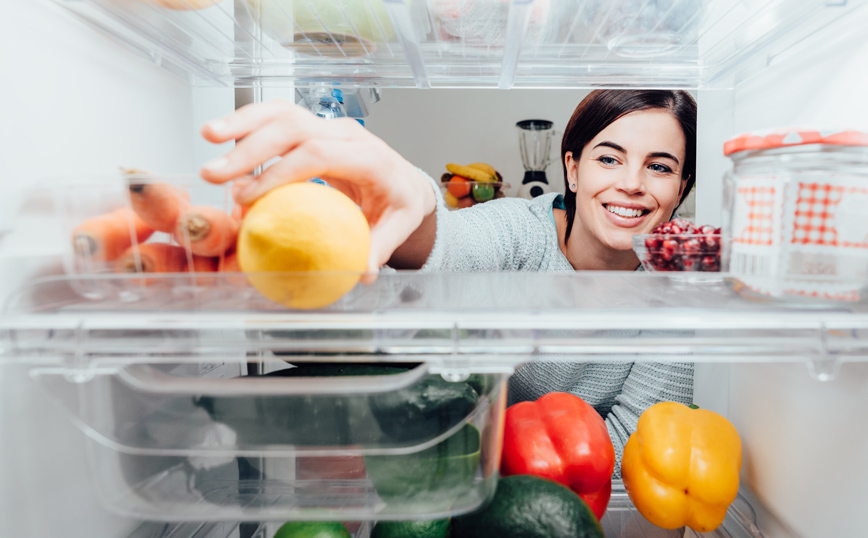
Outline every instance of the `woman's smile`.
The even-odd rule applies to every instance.
[[[602,208],[605,210],[607,218],[615,225],[621,227],[629,228],[641,225],[645,221],[645,217],[650,214],[651,210],[634,203],[628,203],[611,202],[602,204]]]

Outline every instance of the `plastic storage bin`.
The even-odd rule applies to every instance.
[[[723,151],[733,160],[733,170],[726,178],[726,213],[724,235],[731,237],[729,248],[725,248],[725,266],[751,291],[761,295],[790,300],[804,299],[857,300],[864,296],[864,281],[868,275],[868,220],[864,214],[868,202],[868,133],[851,130],[824,130],[785,128],[766,132],[743,134],[727,142]]]
[[[359,520],[445,517],[477,508],[494,493],[499,463],[501,423],[505,406],[505,374],[476,374],[464,381],[449,382],[423,364],[295,363],[295,367],[274,357],[267,364],[274,370],[266,374],[242,376],[249,363],[217,357],[178,363],[105,360],[85,378],[72,381],[64,368],[34,368],[31,375],[72,414],[89,438],[89,457],[96,488],[108,508],[131,517],[169,521]]]

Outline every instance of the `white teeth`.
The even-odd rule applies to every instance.
[[[623,217],[630,218],[634,218],[642,215],[643,211],[640,209],[630,209],[618,206],[608,205],[606,207],[608,211]]]

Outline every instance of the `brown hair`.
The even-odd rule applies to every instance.
[[[564,200],[567,222],[565,241],[569,238],[575,217],[576,205],[576,194],[570,190],[565,161],[566,152],[571,151],[577,160],[585,146],[604,129],[618,119],[632,112],[651,109],[662,109],[670,111],[680,124],[684,135],[686,152],[684,165],[682,169],[682,178],[688,181],[676,208],[680,206],[691,190],[695,182],[696,154],[696,134],[697,108],[694,100],[686,91],[658,90],[595,90],[585,97],[575,110],[564,132],[561,147],[561,163],[563,168],[565,184]]]

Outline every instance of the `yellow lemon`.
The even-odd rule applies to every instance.
[[[319,184],[306,182],[289,184],[274,189],[254,203],[242,221],[237,246],[238,262],[253,286],[267,298],[292,308],[303,309],[322,308],[338,300],[354,287],[367,267],[370,247],[370,229],[365,217],[357,205],[349,198],[335,189]]]

